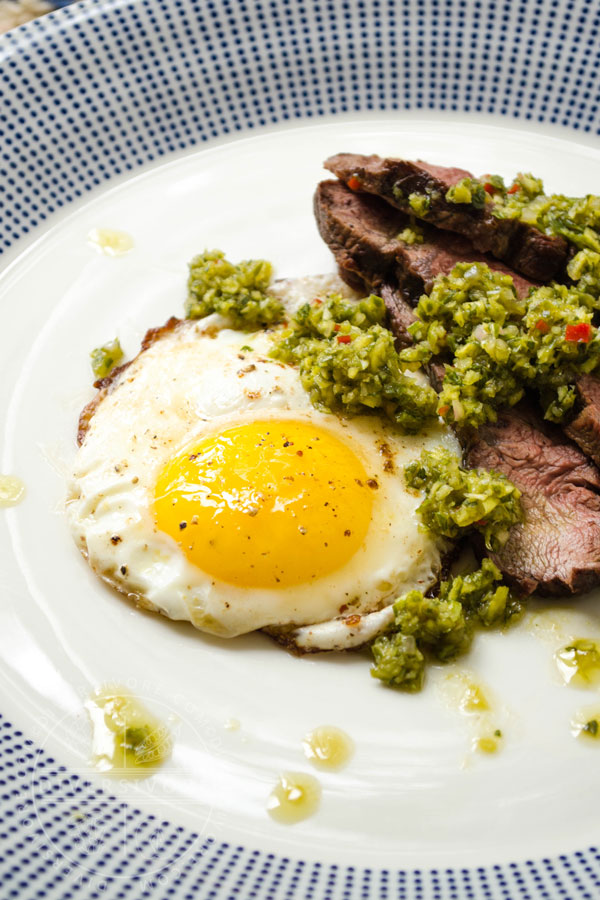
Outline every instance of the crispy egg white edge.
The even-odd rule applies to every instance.
[[[267,624],[271,632],[277,632],[279,625],[285,633],[285,643],[302,651],[321,649],[340,649],[359,645],[371,639],[389,626],[392,617],[391,603],[399,589],[385,606],[380,599],[378,609],[334,616],[317,623],[300,623],[300,627],[291,630],[294,621],[262,623],[246,630],[254,630]],[[220,627],[219,622],[202,622],[202,616],[193,616],[185,603],[171,603],[169,608],[127,585],[110,568],[103,570],[89,558],[90,565],[103,580],[120,591],[128,594],[138,605],[164,614],[171,618],[189,619],[197,627],[215,634],[228,635],[227,629]],[[309,278],[279,281],[274,285],[273,292],[280,296],[290,313],[306,300],[318,295],[336,291],[350,298],[359,297],[335,276],[318,276]],[[404,590],[413,587],[424,589],[437,579],[440,561],[440,549],[438,546],[430,564],[418,567],[409,583],[401,585]],[[224,329],[226,323],[217,316],[211,316],[209,321],[204,319],[204,326],[218,330]],[[444,434],[443,442],[452,445],[454,438],[449,434]],[[77,541],[84,555],[88,555],[86,542]],[[332,424],[335,417],[327,415],[323,425]],[[242,343],[250,341],[252,336],[245,336]],[[167,535],[162,535],[168,541],[173,541]],[[256,412],[261,415],[266,411],[262,409]],[[173,540],[174,547],[179,553],[179,549]],[[377,421],[371,418],[370,423]]]

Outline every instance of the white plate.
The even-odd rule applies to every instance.
[[[505,174],[528,169],[544,177],[548,188],[580,194],[593,184],[600,160],[598,148],[546,134],[459,120],[382,117],[358,122],[347,120],[282,130],[183,155],[126,180],[62,215],[9,266],[0,279],[0,305],[11,316],[2,338],[1,420],[4,434],[1,471],[18,473],[27,485],[27,498],[18,508],[0,511],[0,558],[4,599],[0,630],[1,676],[6,710],[25,731],[66,766],[140,808],[198,832],[274,853],[340,864],[355,862],[359,847],[361,865],[395,867],[484,866],[580,849],[600,839],[594,796],[598,783],[598,750],[573,739],[569,721],[576,710],[597,696],[563,687],[557,676],[551,654],[567,637],[600,635],[596,597],[575,601],[557,631],[523,626],[508,633],[479,635],[471,652],[456,668],[471,670],[492,692],[498,725],[505,735],[502,752],[490,757],[470,752],[470,723],[445,701],[443,686],[452,667],[431,670],[425,690],[414,697],[388,690],[369,677],[367,655],[323,655],[300,659],[288,655],[260,634],[224,642],[135,609],[96,580],[73,545],[63,516],[64,475],[74,452],[77,415],[91,395],[89,349],[118,334],[128,354],[134,354],[145,331],[183,310],[187,260],[206,247],[221,247],[232,260],[255,256],[273,260],[278,277],[332,271],[332,260],[314,226],[310,201],[326,156],[340,150],[397,154]],[[126,684],[161,716],[174,715],[176,740],[172,760],[148,780],[131,784],[108,781],[89,770],[90,732],[82,703],[95,687],[110,680]],[[300,746],[304,733],[322,723],[343,727],[356,742],[356,756],[342,773],[316,773],[324,788],[320,810],[314,817],[290,828],[274,823],[264,810],[267,796],[282,770],[311,771]],[[86,242],[90,230],[100,227],[121,229],[134,237],[134,250],[119,259],[101,255]],[[240,719],[240,730],[225,729],[229,718]]]

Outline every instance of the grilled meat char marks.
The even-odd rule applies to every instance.
[[[429,165],[425,162],[343,153],[330,157],[324,165],[346,184],[353,178],[358,182],[358,190],[379,196],[393,206],[407,213],[413,213],[408,200],[410,193],[425,194],[430,198],[430,205],[426,215],[426,221],[439,228],[465,236],[478,251],[488,253],[508,263],[512,268],[535,281],[548,281],[562,273],[568,257],[568,245],[563,238],[543,234],[539,230],[516,219],[499,219],[492,215],[489,204],[480,210],[469,203],[450,203],[445,198],[446,192],[464,178],[473,178],[472,174],[466,170]]]
[[[568,595],[588,590],[600,582],[600,472],[559,428],[545,423],[522,403],[518,408],[502,411],[497,423],[486,425],[474,432],[458,433],[469,465],[503,472],[521,489],[526,521],[513,527],[507,545],[493,558],[510,582],[524,594]],[[391,327],[403,347],[411,340],[406,330],[415,316],[410,305],[440,272],[446,275],[457,261],[471,260],[491,262],[479,255],[463,240],[425,226],[423,244],[406,245],[396,237],[408,220],[376,197],[352,192],[340,182],[323,181],[315,194],[315,212],[320,233],[334,254],[341,276],[354,286],[379,291],[388,306]],[[434,386],[439,387],[444,371],[440,363],[432,364],[429,374]],[[532,283],[513,275],[517,292],[524,297]],[[508,271],[503,265],[491,260],[492,267]]]

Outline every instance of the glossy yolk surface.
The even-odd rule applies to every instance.
[[[361,546],[370,523],[376,483],[366,472],[355,452],[327,430],[300,420],[248,422],[207,436],[170,461],[160,473],[155,490],[154,510],[157,527],[175,539],[189,560],[212,577],[240,586],[280,589],[317,579],[343,566]]]

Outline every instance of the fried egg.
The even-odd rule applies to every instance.
[[[269,358],[274,332],[242,333],[231,329],[215,314],[202,320],[173,320],[148,335],[137,358],[107,379],[81,418],[80,444],[73,468],[67,504],[68,517],[76,543],[96,574],[143,607],[177,620],[187,620],[202,631],[227,638],[265,628],[287,644],[305,650],[354,647],[377,634],[391,622],[391,601],[404,590],[429,587],[438,577],[442,547],[419,527],[416,510],[421,497],[405,487],[401,469],[421,452],[442,442],[455,448],[454,438],[440,425],[418,436],[406,436],[377,416],[345,418],[315,410],[302,386],[297,368]],[[321,278],[282,283],[277,290],[290,311],[306,299],[335,290],[349,293],[336,278]]]

